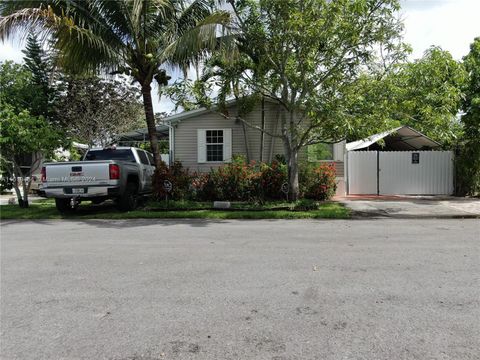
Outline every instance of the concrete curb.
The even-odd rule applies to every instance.
[[[382,219],[480,219],[480,215],[470,214],[461,214],[427,215],[423,215],[415,214],[417,215],[399,214],[392,214],[380,212],[368,212],[351,210],[351,219],[356,220]]]

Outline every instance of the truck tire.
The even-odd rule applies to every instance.
[[[137,206],[138,202],[137,193],[137,186],[135,183],[131,182],[129,184],[128,182],[124,193],[120,198],[118,202],[119,209],[122,211],[130,211],[134,210]]]
[[[76,209],[71,207],[70,202],[71,200],[68,198],[55,198],[55,202],[57,210],[61,213],[71,213]]]

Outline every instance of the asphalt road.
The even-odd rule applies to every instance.
[[[480,359],[480,220],[368,220],[346,221],[132,221],[71,221],[1,222],[1,359],[8,359],[288,359],[456,359]]]

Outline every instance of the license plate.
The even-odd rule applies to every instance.
[[[83,194],[85,193],[85,189],[83,188],[73,188],[72,190],[72,194]]]

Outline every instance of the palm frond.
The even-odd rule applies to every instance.
[[[192,27],[188,29],[183,29],[183,31],[177,35],[178,37],[174,39],[166,46],[162,53],[162,57],[165,62],[176,63],[180,65],[185,64],[190,64],[193,59],[205,56],[209,52],[218,48],[218,43],[219,27],[229,24],[230,18],[230,14],[225,11],[218,11],[209,15]]]
[[[176,11],[179,15],[175,21],[179,32],[180,33],[193,27],[197,25],[198,22],[203,20],[208,17],[212,13],[209,1],[201,0],[196,0],[191,3],[182,11]]]
[[[79,27],[74,24],[64,24],[55,34],[57,39],[55,46],[61,50],[60,63],[65,69],[73,73],[86,72],[94,72],[101,70],[109,72],[117,68],[119,63],[123,61],[124,57],[121,47],[112,46],[113,44],[106,42],[105,39],[90,30]]]
[[[223,53],[228,53],[230,48],[225,44],[234,44],[233,37],[225,32],[229,25],[231,15],[226,11],[213,11],[211,0],[42,0],[25,0],[0,3],[0,39],[4,39],[16,33],[26,34],[32,29],[41,31],[45,38],[50,37],[59,50],[61,65],[74,71],[87,70],[113,70],[129,66],[145,79],[149,79],[162,66],[186,68],[193,63],[198,63],[213,50],[223,49]],[[150,54],[154,55],[153,63],[151,59]]]
[[[18,33],[24,39],[30,31],[34,30],[41,32],[45,32],[49,33],[53,32],[55,27],[63,20],[56,15],[50,7],[45,8],[44,6],[37,8],[27,8],[19,10],[9,15],[0,17],[0,40],[5,41],[5,39],[10,37],[14,34]]]
[[[132,29],[132,24],[129,15],[128,5],[129,1],[123,0],[116,1],[102,0],[90,0],[89,5],[89,17],[97,17],[102,22],[105,27],[109,28],[120,37],[130,36]]]

